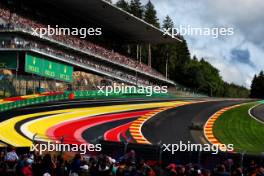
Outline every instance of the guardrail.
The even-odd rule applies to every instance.
[[[61,92],[50,92],[46,93],[38,94],[23,96],[7,98],[0,100],[0,112],[1,112],[13,109],[27,106],[35,104],[43,103],[47,102],[54,101],[64,100],[69,98],[69,96],[67,93]]]
[[[74,97],[78,99],[83,98],[138,98],[142,97],[147,98],[168,98],[173,96],[169,94],[156,93],[154,93],[150,96],[147,96],[147,93],[126,93],[128,94],[120,93],[112,93],[106,96],[106,94],[102,92],[95,90],[89,90],[85,91],[75,91],[74,93]],[[68,93],[70,93],[69,91]]]
[[[146,93],[140,94],[127,94],[115,93],[109,94],[107,97],[105,94],[95,90],[86,90],[88,91],[81,90],[83,91],[78,91],[70,92],[72,91],[58,92],[50,92],[38,94],[30,95],[1,99],[0,102],[0,112],[6,111],[31,105],[42,103],[72,99],[87,99],[91,98],[96,99],[119,98],[138,98],[142,97],[147,98],[145,97],[154,98],[168,98],[172,96],[168,94],[151,94],[153,95],[148,97]]]

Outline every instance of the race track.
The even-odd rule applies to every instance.
[[[192,122],[197,123],[204,123],[215,112],[224,107],[245,102],[240,100],[183,99],[125,99],[117,99],[113,100],[80,100],[56,102],[36,105],[5,112],[0,114],[0,130],[1,128],[0,139],[1,143],[8,144],[15,146],[31,146],[33,139],[37,141],[57,141],[63,138],[65,143],[91,143],[99,139],[117,142],[126,141],[131,143],[154,144],[160,141],[164,143],[175,142],[179,140],[202,143],[206,142],[201,131],[193,131],[188,128]]]
[[[264,123],[264,104],[261,104],[257,106],[251,110],[251,114],[256,118]]]
[[[145,137],[152,143],[158,143],[160,140],[163,143],[173,144],[182,141],[186,144],[189,140],[192,143],[207,143],[207,142],[203,135],[203,131],[196,130],[192,130],[191,131],[189,127],[193,124],[205,124],[208,119],[217,111],[225,107],[231,106],[237,104],[243,103],[245,101],[239,101],[235,100],[231,101],[210,101],[192,104],[171,109],[163,112],[159,114],[145,123],[142,128],[142,131]]]

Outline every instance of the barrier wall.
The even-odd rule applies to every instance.
[[[42,103],[48,102],[65,100],[72,99],[97,99],[128,98],[168,98],[172,97],[171,95],[167,94],[154,94],[151,96],[146,96],[146,94],[125,94],[115,93],[109,94],[107,97],[105,94],[95,90],[89,90],[85,91],[74,91],[73,93],[69,91],[61,92],[50,92],[38,94],[30,95],[1,99],[0,102],[0,112],[1,112],[13,109],[27,106]]]
[[[48,102],[53,101],[65,100],[68,99],[69,95],[67,93],[61,92],[48,92],[50,93],[37,94],[24,96],[14,97],[2,99],[0,101],[0,112],[1,112],[13,109],[27,106],[36,104]]]

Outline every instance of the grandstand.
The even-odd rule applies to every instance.
[[[61,1],[47,1],[41,0],[37,2],[33,0],[23,2],[15,0],[7,0],[0,3],[0,40],[1,44],[0,51],[3,64],[2,68],[13,70],[13,74],[29,76],[34,75],[40,78],[40,82],[44,80],[59,81],[66,82],[72,88],[74,82],[73,72],[83,72],[99,76],[101,80],[110,80],[135,85],[164,85],[175,86],[176,84],[151,67],[151,45],[170,42],[178,42],[180,41],[169,36],[164,36],[161,30],[122,10],[105,1],[100,0]],[[84,40],[77,36],[63,35],[49,35],[39,36],[34,33],[34,28],[48,28],[50,26],[74,27],[81,28],[97,27],[102,28],[102,35],[97,37],[95,36],[87,36]],[[144,58],[149,63],[143,63],[141,56],[140,50],[137,50],[137,58],[131,58],[128,53],[119,52],[118,48],[125,47],[130,44],[135,44],[140,47],[143,45],[148,47],[148,58]],[[38,71],[42,66],[34,70],[27,68],[30,57],[35,61],[37,59],[55,66],[68,68],[69,72],[64,74],[57,70],[49,70],[51,66],[45,71]],[[13,60],[12,64],[4,63],[7,60]],[[10,67],[13,63],[14,67]]]

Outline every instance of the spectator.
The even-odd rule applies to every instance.
[[[44,174],[47,174],[52,175],[54,173],[55,165],[50,154],[46,154],[43,159],[41,166],[42,166],[42,170],[41,168],[42,172],[40,173]]]
[[[76,154],[71,164],[71,170],[70,171],[71,175],[79,175],[81,170],[80,166],[81,168],[81,155],[80,154]]]
[[[26,161],[22,169],[22,174],[25,176],[33,176],[33,173],[31,165],[28,161]]]

